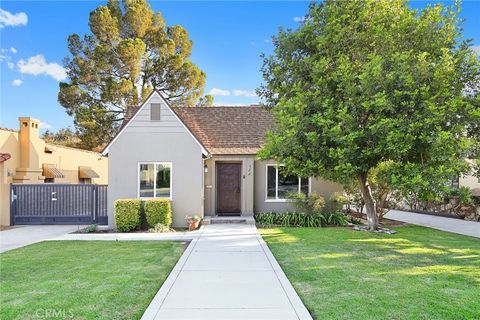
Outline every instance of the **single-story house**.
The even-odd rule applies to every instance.
[[[335,183],[314,178],[293,176],[282,173],[282,168],[273,161],[260,161],[256,156],[264,141],[265,132],[273,125],[274,119],[271,113],[259,106],[217,107],[173,107],[157,92],[153,92],[140,106],[129,109],[120,130],[102,152],[109,156],[108,210],[110,227],[114,225],[113,212],[114,200],[126,198],[171,198],[174,226],[183,226],[185,215],[213,216],[220,215],[252,216],[255,212],[274,211],[283,211],[291,208],[291,203],[285,197],[288,192],[314,192],[323,195],[327,200],[331,193],[341,190],[341,186]]]

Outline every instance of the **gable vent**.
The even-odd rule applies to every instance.
[[[153,120],[160,120],[160,104],[158,103],[152,103],[150,106],[150,119]]]

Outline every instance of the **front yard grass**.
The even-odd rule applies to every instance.
[[[306,306],[317,319],[480,319],[480,239],[473,238],[416,226],[396,228],[400,232],[394,235],[376,234],[355,231],[345,228],[325,228],[321,229],[295,228],[260,229],[261,233]]]
[[[37,319],[41,318],[70,319],[139,319],[183,252],[185,243],[160,241],[127,241],[123,242],[103,241],[47,241],[0,254],[0,319]]]

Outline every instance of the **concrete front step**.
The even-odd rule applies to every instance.
[[[255,221],[253,217],[254,216],[205,216],[202,223],[203,225],[214,224],[240,224],[255,225]]]

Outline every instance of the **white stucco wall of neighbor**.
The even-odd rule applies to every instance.
[[[150,162],[170,162],[172,166],[171,173],[172,177],[171,190],[173,221],[173,226],[185,226],[185,215],[198,215],[203,216],[203,170],[202,147],[168,107],[158,94],[154,93],[129,123],[111,144],[108,149],[109,159],[109,172],[108,205],[109,223],[110,227],[114,227],[114,201],[118,199],[131,198],[139,198],[139,163]],[[150,105],[160,103],[160,120],[151,120],[150,113]]]

